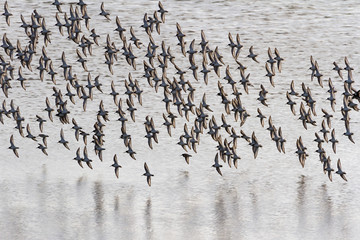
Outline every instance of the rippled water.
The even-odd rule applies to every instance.
[[[100,2],[87,1],[91,27],[100,35],[101,46],[93,48],[93,56],[88,56],[88,66],[93,78],[100,73],[104,94],[96,93],[84,113],[79,99],[68,107],[72,116],[89,133],[95,121],[100,99],[104,101],[105,109],[110,112],[110,121],[106,123],[104,161],[100,162],[94,152],[90,151],[94,170],[80,168],[73,159],[77,148],[83,146],[83,142],[76,142],[71,125],[62,125],[58,120],[44,124],[44,132],[49,135],[47,158],[37,147],[37,143],[21,137],[14,128],[13,120],[5,118],[5,124],[0,126],[0,193],[0,239],[230,239],[357,239],[360,227],[360,212],[357,201],[360,197],[357,156],[360,152],[358,148],[360,126],[358,112],[350,111],[351,126],[356,144],[352,144],[343,134],[344,128],[340,111],[343,88],[341,80],[332,69],[334,60],[343,66],[346,55],[354,69],[355,89],[360,88],[356,80],[359,75],[360,10],[356,1],[162,1],[169,13],[161,29],[161,35],[152,34],[159,45],[163,39],[172,48],[178,65],[184,69],[188,68],[187,59],[181,55],[176,38],[176,21],[180,24],[189,44],[192,39],[200,43],[200,30],[204,30],[211,47],[218,46],[235,79],[239,79],[238,71],[230,53],[227,36],[230,31],[234,37],[238,32],[244,45],[240,59],[248,67],[247,71],[254,86],[241,99],[251,116],[242,128],[249,136],[253,130],[263,147],[255,161],[248,142],[239,141],[238,153],[241,157],[238,169],[223,166],[223,178],[211,167],[216,151],[216,145],[209,135],[204,135],[188,166],[181,156],[183,149],[176,144],[183,130],[184,119],[178,119],[172,137],[168,136],[161,116],[164,111],[163,94],[149,87],[143,75],[142,59],[146,48],[133,49],[138,57],[136,72],[131,68],[122,56],[114,66],[114,75],[109,74],[103,55],[107,32],[119,48],[123,45],[115,31],[115,15],[119,16],[128,38],[130,25],[134,27],[136,35],[142,42],[147,43],[147,36],[140,27],[145,12],[151,13],[157,9],[157,1],[103,1],[111,14],[110,22],[99,16]],[[46,18],[46,24],[53,33],[47,51],[59,72],[62,50],[82,84],[86,84],[86,73],[76,61],[76,45],[60,35],[55,25],[56,8],[48,1],[8,1],[13,16],[9,28],[1,15],[0,34],[6,33],[14,45],[19,38],[24,46],[27,40],[21,28],[20,13],[28,20],[34,8]],[[336,110],[332,124],[340,141],[336,155],[331,153],[331,145],[323,144],[333,161],[340,157],[349,181],[345,182],[335,174],[331,183],[323,172],[315,150],[314,132],[320,130],[321,108],[329,109],[326,79],[323,90],[316,82],[310,82],[310,54],[318,61],[324,79],[331,77],[338,92]],[[23,70],[28,79],[26,91],[22,90],[17,82],[12,83],[7,104],[13,98],[34,133],[39,134],[35,114],[45,117],[45,96],[51,98],[53,85],[48,76],[44,82],[40,81],[36,68],[40,54],[41,42],[33,63],[33,72]],[[137,104],[136,123],[128,121],[127,128],[132,137],[137,160],[132,160],[125,152],[115,106],[109,93],[112,79],[119,93],[125,92],[124,83],[129,71],[138,79],[143,90],[143,107]],[[309,86],[317,103],[317,127],[309,126],[309,130],[305,130],[286,104],[286,96],[291,80],[295,80],[295,89],[301,93],[301,82]],[[203,93],[207,93],[208,99],[218,123],[223,109],[217,87],[218,77],[212,72],[207,86],[202,82],[193,80],[190,71],[186,74],[195,88],[195,102],[199,103]],[[275,125],[282,128],[286,143],[286,154],[280,154],[256,116],[258,106],[266,116],[271,115]],[[275,88],[271,87],[264,68],[268,47],[278,48],[284,60],[282,73],[275,76]],[[147,145],[143,123],[147,115],[151,116],[160,132],[158,144],[151,150]],[[309,153],[305,168],[301,168],[296,153],[296,139],[301,135]],[[268,109],[256,101],[261,83],[268,89]],[[154,176],[151,188],[147,187],[143,166],[146,160]],[[11,133],[19,147],[20,159],[16,158],[8,148]],[[118,155],[121,176],[117,180],[111,165],[114,153]],[[70,143],[70,151],[57,143],[61,127]],[[248,48],[253,45],[261,64],[246,59]],[[58,73],[56,87],[65,92],[66,83]],[[228,116],[227,120],[239,131],[241,127]],[[70,4],[75,2],[64,1],[63,10],[68,11]],[[221,80],[226,90],[231,91],[225,80]],[[225,67],[221,68],[221,78],[224,77]],[[173,69],[168,71],[168,77],[174,73]],[[1,103],[5,97],[1,92],[0,97]]]

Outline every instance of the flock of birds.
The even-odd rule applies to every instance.
[[[172,136],[171,129],[176,127],[176,118],[185,118],[184,130],[177,143],[186,151],[182,155],[188,165],[192,156],[189,151],[196,153],[201,136],[208,135],[218,144],[213,166],[221,176],[222,161],[236,168],[240,157],[237,153],[237,140],[244,139],[251,146],[255,159],[262,146],[253,131],[250,137],[241,129],[238,133],[237,128],[227,123],[226,117],[233,115],[235,122],[240,121],[240,128],[244,125],[249,115],[242,103],[241,97],[244,93],[248,94],[248,88],[253,86],[246,71],[247,67],[238,60],[243,46],[237,33],[235,41],[230,32],[228,46],[240,72],[240,81],[232,77],[229,66],[225,64],[218,48],[212,48],[201,30],[201,42],[196,44],[194,38],[187,47],[186,35],[178,23],[176,24],[178,45],[184,57],[188,57],[189,63],[187,69],[183,69],[176,63],[177,57],[173,55],[169,46],[163,40],[161,44],[154,42],[153,34],[160,34],[161,27],[165,22],[165,17],[168,12],[159,1],[159,9],[150,14],[145,13],[141,27],[146,33],[149,40],[143,62],[143,79],[147,80],[148,86],[157,92],[163,92],[164,113],[162,114],[168,134]],[[93,79],[89,72],[86,85],[82,85],[67,60],[64,51],[61,56],[62,66],[55,67],[45,48],[51,43],[51,35],[55,33],[47,27],[44,18],[34,9],[29,22],[21,15],[22,26],[29,41],[24,48],[19,39],[15,46],[4,32],[1,47],[6,55],[0,55],[0,84],[4,95],[7,99],[11,93],[9,89],[20,86],[26,91],[26,77],[22,69],[39,72],[39,77],[42,82],[47,74],[53,83],[53,96],[45,98],[47,118],[36,115],[40,133],[33,136],[29,123],[25,125],[25,119],[21,114],[20,108],[11,99],[9,107],[4,99],[0,112],[0,122],[4,124],[3,116],[14,119],[15,127],[21,136],[38,142],[38,148],[47,156],[47,134],[43,133],[43,125],[54,121],[53,113],[62,124],[72,124],[76,140],[82,137],[84,145],[83,150],[78,147],[74,160],[83,168],[85,163],[91,169],[93,160],[89,158],[87,137],[91,137],[95,152],[101,161],[104,148],[104,134],[103,129],[109,120],[109,113],[101,100],[92,133],[86,133],[74,118],[70,119],[70,112],[67,106],[68,100],[75,105],[75,98],[81,99],[83,111],[86,111],[87,102],[93,100],[93,94],[105,93],[98,75]],[[67,37],[69,42],[76,44],[77,61],[83,67],[79,71],[87,72],[87,56],[92,54],[92,47],[100,47],[99,40],[104,36],[99,36],[94,28],[90,30],[91,17],[87,11],[87,4],[82,0],[75,4],[69,6],[69,12],[64,12],[61,1],[55,0],[52,4],[57,8],[55,25],[61,35]],[[116,91],[113,81],[109,90],[117,109],[118,119],[121,123],[121,138],[131,158],[136,159],[131,136],[126,129],[127,120],[135,121],[137,110],[135,100],[141,106],[144,83],[133,78],[130,72],[124,86],[127,91],[122,95]],[[122,43],[122,49],[117,48],[116,44],[107,34],[104,55],[109,74],[113,74],[113,66],[116,61],[124,59],[135,71],[138,65],[135,61],[141,57],[136,55],[132,47],[140,48],[147,45],[137,38],[133,27],[123,29],[120,19],[116,16],[116,29]],[[315,101],[308,86],[302,83],[302,93],[296,93],[293,80],[286,95],[291,112],[301,120],[304,128],[309,124],[316,125]],[[360,92],[353,88],[352,68],[346,57],[344,69],[334,62],[334,69],[343,80],[343,72],[348,73],[344,83],[343,104],[341,111],[346,130],[343,134],[354,143],[350,129],[350,110],[359,110],[353,99],[360,100]],[[201,77],[207,86],[211,71],[218,76],[218,95],[224,108],[221,118],[219,125],[204,94],[200,103],[194,101],[195,89],[191,83],[191,76],[185,73],[188,68],[192,74],[192,79],[199,81]],[[332,161],[322,146],[324,142],[331,142],[334,154],[338,141],[335,135],[335,129],[331,129],[332,114],[322,108],[323,118],[320,131],[315,133],[316,151],[323,166],[324,171],[332,182]],[[274,126],[271,116],[266,117],[258,107],[258,118],[263,129],[267,118],[268,125],[267,129],[279,152],[285,153],[285,142],[281,127]],[[276,72],[281,73],[283,60],[277,48],[273,51],[268,48],[268,60],[264,63],[267,77],[273,87]],[[158,133],[152,116],[147,116],[144,123],[148,145],[152,150],[153,142],[158,143]],[[316,60],[310,57],[311,80],[317,79],[319,86],[323,89],[323,76]],[[298,160],[304,168],[308,152],[300,136],[296,142]],[[335,113],[336,91],[330,78],[327,83],[331,110]],[[258,102],[267,108],[267,91],[261,83]],[[3,15],[9,27],[12,19],[11,7],[5,2]],[[11,134],[9,149],[19,158],[19,148]],[[247,58],[259,64],[256,52],[251,45]],[[145,161],[144,167],[148,185],[150,186],[153,175]],[[62,127],[58,143],[69,149],[69,143],[65,138]],[[110,15],[102,2],[99,15],[110,21]],[[118,179],[120,166],[115,153],[112,166],[115,170],[115,174]],[[337,160],[337,172],[346,181],[346,173],[342,170],[340,158]],[[34,64],[33,60],[37,54],[41,39],[43,42],[38,64]],[[66,81],[66,92],[64,95],[57,85],[58,81]],[[223,83],[231,85],[232,92],[226,92]],[[291,98],[300,98],[299,115],[296,110],[298,103]],[[174,69],[175,75],[171,76],[167,74],[170,68]],[[195,119],[192,125],[188,120],[191,113]],[[195,58],[202,58],[200,69]],[[221,70],[225,73],[222,80],[220,76]],[[15,69],[15,62],[19,62],[19,68]],[[18,78],[14,77],[16,69],[18,73]],[[121,96],[126,98],[124,105]],[[219,133],[222,128],[226,134]],[[130,30],[130,37],[125,34]],[[243,93],[239,88],[242,84]],[[200,45],[198,50],[195,44]]]

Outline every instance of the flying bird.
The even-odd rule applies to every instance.
[[[220,164],[219,163],[218,153],[217,152],[214,160],[215,163],[211,166],[217,169],[216,170],[222,177],[222,173],[220,168],[223,166]]]
[[[13,135],[11,135],[10,140],[10,145],[9,149],[10,149],[14,152],[15,156],[19,158],[19,155],[17,150],[20,148],[14,145],[14,139]]]
[[[146,163],[145,161],[144,165],[145,173],[142,175],[147,177],[147,182],[150,187],[151,187],[151,177],[155,176],[154,175],[150,173],[149,169]]]
[[[10,16],[11,16],[13,15],[9,12],[8,5],[7,1],[5,1],[4,6],[4,13],[1,14],[4,16],[5,16],[7,25],[10,26]]]
[[[114,163],[110,166],[113,167],[114,167],[115,174],[118,179],[119,177],[119,168],[122,168],[122,166],[118,164],[117,157],[116,153],[113,158]]]
[[[345,179],[343,180],[347,181],[346,175],[345,177],[346,172],[343,171],[341,166],[341,162],[339,158],[337,164],[337,169],[339,169],[335,172],[340,175],[342,179]]]
[[[104,2],[102,2],[100,7],[101,11],[99,14],[99,15],[103,16],[108,20],[110,20],[109,14],[110,15],[109,13],[105,11],[104,4]]]

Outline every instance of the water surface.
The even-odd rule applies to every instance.
[[[248,67],[247,71],[254,86],[241,99],[251,116],[242,128],[228,115],[227,122],[250,135],[253,130],[263,147],[255,160],[250,146],[244,141],[238,141],[238,153],[241,157],[238,169],[223,164],[223,178],[211,167],[216,151],[216,145],[209,135],[202,135],[200,144],[187,166],[181,155],[184,151],[176,144],[183,131],[184,119],[178,119],[176,129],[172,129],[172,137],[168,136],[161,116],[164,111],[163,94],[149,87],[143,75],[142,59],[145,54],[145,47],[133,50],[139,58],[135,72],[121,56],[114,66],[114,76],[108,72],[103,54],[107,33],[120,49],[122,43],[115,31],[115,16],[119,16],[128,38],[130,25],[134,27],[136,35],[142,42],[147,43],[146,33],[140,28],[145,11],[150,14],[157,9],[157,1],[103,1],[111,14],[111,22],[98,15],[101,3],[87,0],[91,28],[101,35],[99,47],[93,47],[93,56],[88,56],[88,66],[93,78],[100,73],[104,94],[97,92],[84,113],[81,106],[82,101],[77,99],[75,105],[69,104],[71,115],[87,132],[91,132],[101,98],[109,114],[110,121],[106,123],[104,161],[100,162],[89,144],[94,170],[80,168],[73,159],[77,148],[85,145],[75,140],[71,125],[63,125],[56,119],[53,124],[48,120],[43,130],[48,136],[48,158],[37,147],[37,143],[19,136],[11,119],[5,118],[5,124],[0,126],[0,175],[0,232],[3,239],[234,239],[357,239],[360,227],[360,214],[357,200],[360,196],[357,158],[360,126],[358,112],[350,111],[351,126],[356,144],[352,144],[343,134],[345,130],[340,111],[343,88],[343,82],[332,69],[334,60],[343,66],[346,55],[354,69],[354,87],[358,90],[360,32],[359,28],[360,12],[356,1],[226,1],[162,1],[169,13],[161,29],[161,35],[152,34],[159,45],[163,39],[176,56],[176,63],[184,69],[189,68],[187,59],[181,55],[176,38],[176,21],[180,24],[189,44],[192,39],[200,43],[200,31],[204,30],[211,47],[218,46],[234,77],[239,80],[239,74],[229,49],[227,36],[230,31],[234,37],[239,33],[244,46],[239,59]],[[1,17],[0,34],[6,33],[14,45],[19,38],[24,47],[27,40],[21,25],[20,13],[29,21],[33,8],[46,18],[46,24],[53,33],[47,51],[57,69],[61,64],[62,50],[82,84],[86,84],[87,75],[76,60],[76,45],[60,34],[54,25],[56,9],[49,1],[8,1],[13,15],[10,28]],[[28,79],[26,91],[22,90],[17,82],[13,83],[7,101],[14,100],[34,133],[39,134],[35,114],[45,117],[45,96],[51,98],[53,85],[48,76],[44,82],[40,82],[36,66],[41,53],[42,41],[33,62],[33,72],[23,70]],[[330,76],[338,92],[336,109],[332,123],[338,139],[337,154],[333,154],[329,143],[323,146],[333,160],[333,168],[340,157],[349,182],[345,182],[334,174],[332,183],[322,171],[322,166],[315,151],[314,132],[319,131],[322,119],[321,108],[331,111],[327,96],[327,80]],[[138,80],[143,90],[143,106],[137,105],[136,122],[128,121],[127,128],[132,137],[137,160],[132,160],[125,152],[115,105],[109,93],[112,80],[124,100],[124,82],[129,72]],[[309,130],[305,130],[286,104],[286,96],[291,80],[295,80],[295,89],[301,93],[301,82],[309,86],[316,101],[317,127],[309,126]],[[199,103],[205,91],[218,123],[224,109],[217,94],[218,77],[212,72],[207,87],[202,81],[196,82],[189,71],[186,75],[196,89],[194,102]],[[256,116],[258,106],[266,116],[271,115],[275,125],[282,128],[286,142],[286,154],[280,154]],[[268,47],[278,48],[284,60],[283,71],[275,76],[275,88],[271,87],[264,68]],[[147,145],[143,123],[147,115],[151,116],[160,132],[158,144],[151,150]],[[310,80],[310,55],[317,60],[324,78],[324,89]],[[301,135],[309,153],[305,168],[301,168],[296,153],[296,139]],[[261,83],[268,89],[268,109],[256,101]],[[145,160],[155,175],[151,188],[147,187],[143,166]],[[11,133],[19,147],[20,159],[16,158],[8,148]],[[110,166],[115,153],[122,167],[118,180]],[[70,142],[70,151],[58,144],[60,128],[64,129],[66,139]],[[251,45],[259,56],[260,65],[245,58]],[[58,72],[56,87],[65,92],[66,83]],[[68,11],[71,1],[64,1],[62,9]],[[231,90],[225,80],[221,80],[226,90]],[[224,77],[225,67],[221,67],[221,78]],[[174,74],[174,68],[168,70],[168,76]],[[0,101],[6,98],[1,92]],[[83,27],[85,34],[90,33]]]

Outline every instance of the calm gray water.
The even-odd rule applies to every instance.
[[[176,21],[180,24],[189,44],[192,39],[200,43],[200,31],[204,30],[211,47],[218,46],[235,79],[239,79],[239,74],[229,49],[227,36],[230,31],[234,37],[239,33],[244,47],[239,58],[247,67],[253,87],[241,99],[251,116],[242,128],[228,115],[227,122],[250,135],[253,130],[262,146],[256,159],[246,141],[238,141],[238,153],[241,157],[238,168],[230,168],[224,163],[222,178],[212,167],[217,146],[209,135],[204,135],[188,166],[181,155],[184,151],[177,143],[186,119],[177,119],[177,129],[172,129],[172,137],[168,136],[162,117],[164,107],[162,90],[156,94],[143,77],[142,61],[147,48],[135,49],[138,72],[129,67],[122,55],[114,66],[114,75],[110,75],[103,56],[107,32],[119,49],[123,45],[115,31],[115,15],[119,17],[129,39],[129,27],[133,26],[137,37],[147,45],[146,33],[140,27],[144,13],[158,10],[157,1],[116,1],[106,0],[105,7],[111,14],[111,22],[99,15],[101,2],[87,1],[91,27],[100,35],[100,47],[93,47],[93,56],[88,56],[88,68],[93,77],[100,74],[104,93],[95,92],[93,101],[88,102],[87,111],[83,112],[80,99],[76,99],[76,105],[68,104],[71,114],[86,131],[91,133],[101,98],[110,118],[105,127],[104,161],[100,162],[88,142],[89,155],[93,162],[93,171],[86,167],[82,170],[73,159],[77,148],[85,145],[75,140],[71,124],[62,125],[57,118],[52,124],[44,112],[46,96],[52,99],[53,85],[46,73],[44,82],[40,81],[36,67],[41,53],[42,37],[33,62],[33,72],[22,70],[28,79],[26,92],[14,80],[7,103],[13,98],[35,135],[39,133],[35,116],[37,114],[48,120],[43,131],[48,135],[48,158],[37,147],[37,143],[20,136],[14,126],[14,121],[5,117],[5,124],[0,126],[0,239],[357,239],[360,232],[359,184],[360,180],[358,159],[360,136],[359,114],[351,110],[351,127],[356,145],[341,134],[345,131],[340,111],[342,103],[343,82],[332,69],[334,60],[343,66],[346,55],[354,69],[354,87],[358,90],[360,31],[360,9],[357,1],[221,1],[163,1],[163,5],[169,12],[166,16],[166,24],[161,25],[161,35],[152,34],[159,46],[163,39],[176,56],[176,63],[184,69],[189,67],[187,59],[181,55],[176,38]],[[76,44],[61,36],[54,24],[56,9],[49,1],[8,1],[12,15],[10,28],[6,25],[5,18],[1,15],[0,34],[6,33],[13,44],[19,39],[24,47],[27,40],[21,25],[20,14],[28,21],[34,8],[46,19],[46,24],[53,33],[47,51],[59,73],[57,77],[57,87],[65,93],[66,82],[61,78],[60,70],[62,50],[83,85],[87,75],[76,60]],[[115,105],[109,93],[112,80],[124,100],[125,83],[129,70],[144,90],[142,107],[137,103],[136,122],[129,121],[126,125],[131,136],[137,160],[132,160],[125,152]],[[315,152],[314,132],[319,131],[322,118],[321,108],[326,109],[334,115],[332,125],[340,142],[337,147],[337,154],[332,154],[331,144],[323,144],[336,169],[336,159],[341,158],[343,170],[347,172],[348,183],[333,173],[333,182],[329,181]],[[286,104],[286,96],[291,80],[295,80],[295,88],[300,93],[302,81],[309,87],[316,102],[318,127],[310,126],[305,130]],[[207,87],[202,81],[196,82],[188,71],[187,75],[195,89],[195,103],[199,103],[205,91],[219,125],[222,108],[217,86],[218,78],[212,71]],[[259,106],[266,116],[271,115],[275,125],[282,128],[286,143],[286,154],[280,154],[265,128],[261,128],[256,110]],[[275,88],[271,87],[264,68],[268,47],[278,48],[284,60],[282,73],[275,76]],[[152,150],[148,147],[143,123],[147,115],[152,116],[159,133],[159,142]],[[324,78],[324,89],[310,80],[310,54],[317,60]],[[301,135],[309,153],[305,168],[301,168],[296,153],[296,140]],[[327,97],[327,80],[330,76],[337,91],[336,113],[332,112]],[[268,107],[263,107],[257,100],[260,83],[268,90]],[[146,161],[154,175],[151,187],[147,187],[143,166]],[[122,168],[118,180],[111,166],[114,153],[117,157]],[[9,148],[9,138],[13,134],[21,158],[16,158]],[[251,45],[259,56],[260,65],[245,57]],[[70,151],[57,143],[61,127],[69,143]],[[68,12],[71,1],[63,1],[62,10]],[[225,67],[221,68],[221,78],[225,77]],[[231,88],[221,79],[226,91]],[[173,68],[167,72],[170,77],[174,72]],[[6,97],[1,92],[0,102]],[[14,66],[18,67],[20,62],[14,61]],[[190,124],[195,119],[191,115]],[[83,27],[85,34],[90,33]],[[297,113],[300,102],[298,98]]]

